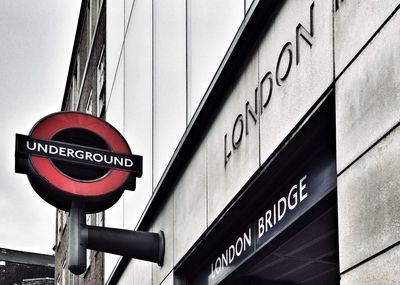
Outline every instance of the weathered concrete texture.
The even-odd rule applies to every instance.
[[[262,104],[265,105],[270,93],[270,100],[266,107],[262,107],[261,121],[261,164],[265,161],[300,120],[329,86],[333,80],[333,54],[332,31],[332,1],[292,0],[294,1],[285,1],[281,9],[261,42],[259,54],[260,58],[260,78],[262,94]],[[271,77],[266,76],[270,71]],[[283,79],[287,73],[287,77]]]
[[[161,284],[162,285],[172,285],[174,284],[173,273],[171,272],[168,276]]]
[[[339,75],[345,67],[354,57],[378,29],[390,15],[400,3],[400,0],[386,0],[382,1],[374,0],[338,0],[339,5],[335,9],[334,17],[335,29],[335,51],[336,75]]]
[[[155,232],[163,231],[165,239],[165,250],[163,266],[161,267],[154,263],[152,264],[153,280],[153,284],[159,284],[167,275],[171,271],[173,267],[173,257],[174,235],[174,218],[173,211],[174,213],[173,204],[174,206],[173,196],[170,196],[168,200],[164,205],[156,219],[152,227],[152,231]]]
[[[341,276],[341,285],[374,284],[388,284],[396,285],[394,284],[400,284],[400,246],[396,246],[390,250],[380,255],[356,268]]]
[[[136,260],[132,260],[134,268],[133,283],[133,284],[138,285],[151,285],[152,283],[152,263],[146,261]]]
[[[210,129],[206,137],[207,143],[208,202],[208,225],[212,222],[234,196],[243,186],[259,166],[259,124],[258,120],[259,110],[255,122],[253,118],[246,110],[247,101],[253,109],[256,108],[255,101],[255,89],[257,88],[258,72],[258,57],[256,52],[254,52],[251,59],[244,68],[243,72],[235,80],[232,87],[228,90],[229,96]],[[225,158],[230,152],[230,156],[225,167]],[[248,132],[246,132],[246,116],[248,123]],[[236,147],[233,146],[232,139],[233,134]],[[226,136],[226,151],[225,148],[225,134]]]
[[[399,156],[400,150],[400,127],[373,148],[338,178],[339,249],[340,267],[341,272],[373,255],[400,240],[400,213],[399,209],[400,201],[400,178],[399,174],[400,164]]]
[[[118,281],[118,285],[130,285],[134,284],[133,282],[135,273],[134,270],[134,264],[133,259],[132,259],[122,274],[119,280]]]
[[[370,44],[366,49],[338,80],[336,87],[336,97],[337,115],[336,119],[337,137],[337,161],[338,173],[342,170],[365,150],[380,138],[400,120],[400,47],[400,25],[400,11],[387,24],[381,32]]]
[[[174,263],[177,263],[200,236],[207,227],[206,206],[206,150],[206,146],[204,143],[197,150],[190,162],[175,188],[174,195]]]

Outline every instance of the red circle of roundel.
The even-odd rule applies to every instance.
[[[30,136],[37,139],[50,140],[58,131],[69,128],[81,128],[89,130],[95,133],[104,139],[108,144],[112,151],[127,154],[131,153],[128,145],[119,132],[106,122],[96,117],[87,114],[71,112],[59,112],[44,118],[35,125],[31,131]],[[130,174],[125,171],[113,169],[103,178],[95,181],[79,181],[64,175],[54,167],[49,159],[35,156],[31,156],[30,159],[34,167],[40,175],[47,180],[50,184],[59,189],[73,195],[84,196],[98,196],[111,193],[124,185]]]

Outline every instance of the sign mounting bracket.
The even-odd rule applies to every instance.
[[[70,271],[78,276],[86,271],[86,250],[90,249],[124,256],[156,263],[160,266],[163,264],[163,260],[165,248],[164,235],[162,231],[158,233],[135,231],[111,228],[91,226],[86,225],[86,213],[82,208],[73,203],[70,213],[70,220],[68,262]]]

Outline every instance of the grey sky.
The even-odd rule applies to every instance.
[[[51,254],[55,236],[55,209],[44,202],[34,191],[30,186],[26,176],[14,173],[14,153],[15,133],[27,134],[35,122],[47,114],[60,110],[63,93],[69,64],[81,1],[77,0],[39,0],[35,1],[19,0],[0,0],[0,129],[1,133],[0,152],[0,247]]]

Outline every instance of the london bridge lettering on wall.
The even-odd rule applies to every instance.
[[[273,228],[277,223],[283,219],[288,209],[289,210],[294,210],[298,204],[302,202],[308,197],[308,193],[306,191],[305,193],[306,187],[305,181],[308,175],[304,175],[300,180],[299,183],[292,186],[287,196],[285,195],[279,199],[276,203],[273,204],[272,209],[268,209],[263,216],[258,219],[258,223],[257,227],[258,229],[258,233],[257,238],[260,239],[268,230]]]
[[[335,0],[335,11],[338,11],[340,9],[340,5],[341,6],[344,1],[345,3],[345,0]]]
[[[239,236],[233,244],[229,245],[223,253],[215,259],[215,260],[211,265],[211,278],[215,278],[219,274],[220,274],[223,269],[227,267],[231,264],[245,252],[252,248],[252,229],[250,226],[247,231],[248,232],[244,232],[242,236]]]
[[[258,217],[256,221],[252,222],[250,226],[230,244],[226,246],[225,250],[221,253],[211,262],[210,269],[210,277],[213,279],[220,275],[230,267],[237,265],[248,256],[255,251],[257,246],[259,247],[269,239],[266,237],[273,228],[280,223],[286,223],[290,222],[290,218],[285,220],[286,214],[290,211],[296,211],[298,206],[302,204],[306,200],[308,196],[306,180],[308,175],[304,175],[297,183],[290,187],[289,191],[284,192],[282,196],[266,210],[264,214]],[[257,232],[253,235],[253,230]]]
[[[293,64],[293,53],[295,48],[296,63],[298,66],[300,62],[300,42],[304,41],[311,49],[315,40],[314,27],[314,2],[311,3],[310,10],[310,18],[309,29],[306,29],[300,22],[295,29],[295,47],[293,49],[293,43],[290,41],[284,44],[276,61],[275,72],[269,71],[264,74],[259,84],[259,87],[256,87],[254,93],[254,105],[252,106],[249,101],[246,102],[245,107],[244,114],[238,114],[232,126],[231,130],[224,135],[224,165],[226,166],[232,155],[233,151],[238,150],[243,139],[244,138],[243,133],[247,136],[249,132],[249,115],[252,121],[256,124],[258,119],[259,111],[261,116],[268,105],[273,94],[275,83],[277,87],[283,86],[288,78]]]

